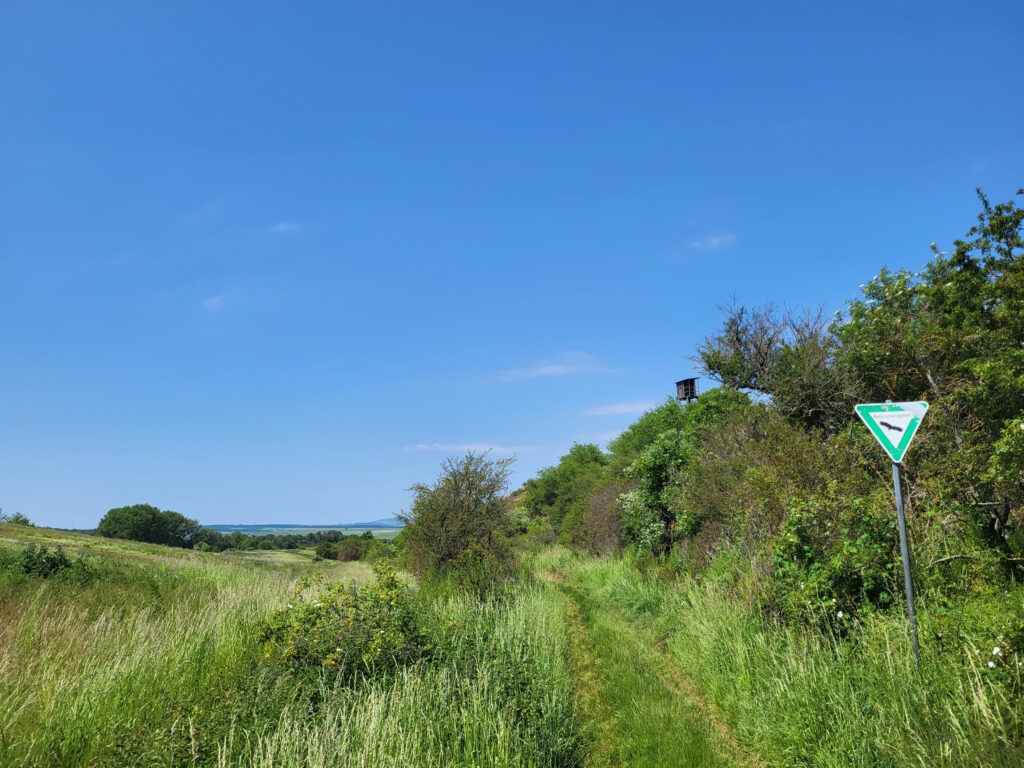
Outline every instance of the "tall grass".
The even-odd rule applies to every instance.
[[[324,703],[313,713],[300,701],[285,709],[277,723],[255,734],[231,733],[222,746],[217,765],[296,766],[574,766],[582,764],[582,746],[575,723],[575,710],[558,607],[549,594],[529,588],[508,602],[484,605],[469,597],[449,598],[437,606],[436,625],[449,628],[440,635],[433,662],[407,668],[394,677],[372,682],[353,690],[325,688],[318,698]]]
[[[433,647],[426,660],[386,678],[346,688],[325,679],[313,690],[263,659],[257,629],[262,619],[289,599],[299,576],[320,567],[332,578],[366,578],[368,570],[362,563],[272,564],[213,554],[191,553],[36,530],[25,536],[89,554],[88,579],[28,577],[11,567],[18,550],[16,543],[0,540],[0,766],[360,765],[575,766],[583,759],[557,604],[543,590],[527,589],[501,603],[483,603],[468,597],[450,597],[423,607]]]
[[[251,630],[257,621],[287,595],[296,573],[283,568],[254,571],[251,566],[212,556],[161,562],[118,560],[98,561],[88,583],[32,579],[3,568],[0,572],[0,754],[3,765],[126,764],[143,761],[153,764],[178,764],[215,756],[218,728],[232,710],[223,706],[225,694],[237,689],[253,671],[256,652]]]
[[[813,632],[781,629],[764,620],[744,597],[752,585],[644,576],[627,560],[570,559],[563,555],[548,564],[565,570],[581,585],[642,626],[665,645],[667,658],[689,677],[734,728],[740,741],[761,754],[769,764],[789,766],[1019,766],[1024,764],[1024,707],[1020,698],[1024,681],[1018,658],[1000,659],[1001,667],[989,669],[992,647],[974,648],[960,654],[927,648],[918,672],[909,651],[904,620],[899,613],[866,615],[852,637],[838,638]],[[1006,596],[1024,613],[1024,596],[1019,590]],[[927,636],[929,621],[927,609],[921,614],[922,636]]]

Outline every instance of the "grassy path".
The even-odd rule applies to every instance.
[[[575,663],[582,708],[591,747],[587,765],[596,768],[615,766],[715,767],[759,765],[744,755],[727,729],[699,699],[686,677],[673,667],[672,660],[644,627],[633,624],[579,581],[552,576],[550,583],[564,599],[566,620]]]

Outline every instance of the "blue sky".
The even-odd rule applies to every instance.
[[[325,523],[382,517],[407,507],[411,483],[433,479],[444,456],[474,446],[517,455],[516,484],[580,441],[605,441],[694,369],[687,357],[719,320],[717,306],[731,301],[840,308],[880,266],[919,268],[932,241],[946,247],[974,221],[976,185],[1000,201],[1024,184],[1024,85],[1020,3],[322,3],[94,3],[0,2],[0,504],[47,525],[90,527],[111,506],[145,501],[213,523]]]

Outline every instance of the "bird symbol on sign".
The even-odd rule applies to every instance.
[[[885,421],[879,421],[880,425],[891,431],[903,432],[903,428],[893,425]]]

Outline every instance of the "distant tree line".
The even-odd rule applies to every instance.
[[[237,531],[226,533],[200,525],[197,521],[174,511],[160,509],[147,503],[109,509],[95,529],[97,535],[184,548],[192,548],[205,551],[298,549],[322,544],[335,545],[346,540],[360,538],[339,530],[312,531],[304,534],[265,534],[255,535]],[[368,531],[369,537],[372,544],[372,533]],[[360,559],[356,558],[334,558],[336,559]]]
[[[367,530],[361,534],[352,534],[337,536],[332,535],[329,539],[325,539],[316,544],[315,553],[320,559],[332,559],[342,561],[364,561],[373,563],[382,558],[393,558],[395,550],[394,545],[374,538],[372,531]],[[340,531],[329,531],[330,534],[340,534]]]

